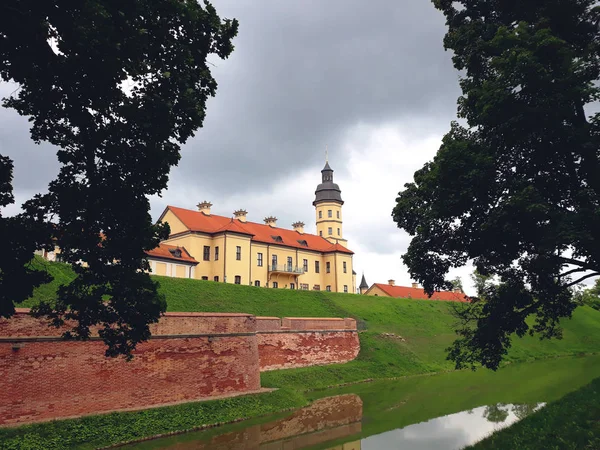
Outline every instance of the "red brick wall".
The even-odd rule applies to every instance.
[[[152,329],[152,339],[138,346],[133,361],[127,362],[120,358],[105,358],[104,343],[96,338],[86,342],[64,341],[60,339],[62,331],[49,327],[42,321],[28,316],[28,310],[20,310],[9,320],[0,318],[0,426],[79,416],[119,410],[136,409],[258,390],[260,386],[260,371],[349,361],[358,355],[359,344],[355,321],[351,319],[258,318],[247,314],[191,313],[167,313]]]
[[[187,314],[167,314],[154,329],[153,338],[139,346],[132,361],[126,362],[121,358],[105,358],[103,341],[69,342],[57,340],[25,340],[21,349],[13,350],[14,338],[50,336],[58,332],[21,312],[10,320],[0,319],[0,424],[7,425],[126,409],[136,409],[158,405],[196,400],[212,396],[257,391],[260,387],[255,318],[249,315]]]
[[[344,319],[314,318],[284,318],[279,322],[273,318],[267,318],[257,317],[258,343],[261,371],[302,367],[347,362],[356,358],[360,349],[360,345],[355,320],[348,318]]]

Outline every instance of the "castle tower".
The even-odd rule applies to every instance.
[[[322,182],[316,187],[314,204],[316,212],[316,222],[317,234],[327,239],[333,243],[339,243],[347,248],[347,241],[343,238],[342,215],[342,206],[344,203],[341,197],[341,191],[338,185],[333,182],[333,171],[326,160],[325,167],[321,170],[322,176]]]
[[[369,286],[365,278],[364,273],[363,273],[361,282],[359,286],[359,290],[361,295],[364,295],[365,293],[369,288]]]

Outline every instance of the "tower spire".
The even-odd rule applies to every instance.
[[[325,155],[326,163],[328,163],[328,146],[326,145]]]

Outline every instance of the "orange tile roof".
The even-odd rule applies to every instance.
[[[322,237],[306,233],[300,233],[296,231],[252,222],[243,222],[237,219],[212,214],[208,215],[201,212],[171,206],[167,206],[162,218],[168,209],[191,231],[213,234],[228,231],[249,235],[252,241],[323,252],[323,253],[334,252],[353,254],[353,252],[338,243],[333,244]],[[271,236],[278,236],[282,237],[282,242],[276,242]],[[299,241],[306,241],[307,246],[302,245]]]
[[[179,247],[170,245],[162,244],[162,243],[156,248],[145,252],[148,256],[160,258],[164,259],[168,259],[182,262],[186,262],[194,264],[194,265],[199,263],[195,260],[184,247]],[[175,250],[177,249],[181,250],[181,257],[177,257],[172,254],[170,250]]]
[[[463,302],[467,301],[465,293],[460,293],[448,291],[442,291],[434,292],[432,296],[428,297],[426,293],[422,288],[418,288],[399,286],[393,286],[389,284],[375,283],[374,285],[390,296],[398,298],[407,298],[427,300],[448,301]]]

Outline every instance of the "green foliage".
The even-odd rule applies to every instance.
[[[509,448],[527,450],[541,450],[558,448],[567,450],[594,449],[600,448],[600,384],[600,378],[597,378],[588,385],[559,399],[508,428],[497,432],[470,448],[483,450],[490,449],[505,449]]]
[[[580,289],[575,291],[574,298],[580,304],[589,306],[597,310],[600,310],[600,277],[591,288],[585,289]]]
[[[463,73],[460,83],[463,94],[459,99],[458,116],[466,121],[467,127],[453,122],[434,159],[414,174],[414,183],[408,183],[399,195],[392,215],[395,222],[413,236],[403,259],[412,277],[422,283],[428,292],[452,286],[445,278],[449,270],[473,261],[481,276],[499,276],[501,284],[486,287],[485,301],[476,303],[460,317],[459,337],[449,354],[458,367],[480,364],[496,369],[511,344],[511,336],[537,332],[544,338],[560,337],[559,319],[571,316],[577,304],[572,301],[570,287],[588,277],[600,274],[600,242],[596,227],[600,221],[600,113],[586,118],[585,107],[600,98],[600,49],[597,37],[598,13],[594,0],[560,0],[480,3],[467,0],[434,0],[435,6],[445,14],[448,30],[444,42],[445,48],[453,51],[454,66]],[[533,313],[535,322],[527,320]]]
[[[166,0],[160,2],[91,0],[78,2],[6,0],[0,7],[0,79],[19,85],[15,94],[3,100],[3,105],[30,119],[32,139],[37,143],[45,141],[56,146],[61,169],[45,195],[35,197],[24,205],[25,212],[15,218],[0,219],[1,236],[10,236],[11,248],[1,253],[10,262],[0,262],[0,314],[10,317],[14,303],[25,299],[41,281],[26,265],[36,249],[56,242],[65,262],[71,263],[76,276],[71,283],[59,287],[55,303],[41,302],[34,311],[37,316],[46,316],[57,326],[71,319],[76,325],[64,336],[87,340],[91,326],[98,325],[109,356],[130,355],[137,343],[149,338],[149,324],[157,321],[167,304],[157,290],[157,284],[143,271],[149,268],[144,251],[153,248],[169,234],[168,226],[151,223],[148,197],[166,189],[170,168],[179,162],[181,146],[203,125],[207,99],[216,94],[217,84],[206,61],[210,54],[226,59],[233,50],[232,40],[239,30],[237,20],[221,20],[210,2]],[[0,158],[0,207],[10,203],[10,161]]]
[[[13,217],[2,217],[1,208],[15,202],[12,190],[13,166],[12,161],[8,158],[0,155],[0,235],[3,239],[0,252],[0,317],[10,318],[15,312],[15,305],[31,296],[34,288],[52,280],[45,271],[37,271],[28,264],[36,248],[44,248],[48,243],[49,226],[43,222],[43,215],[35,214],[28,216],[24,214],[20,214]]]

